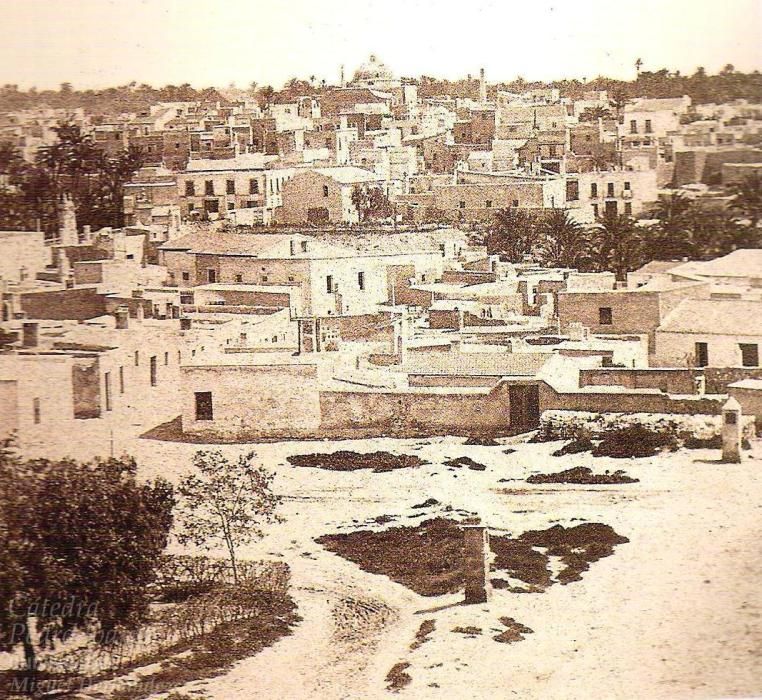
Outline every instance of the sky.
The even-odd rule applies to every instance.
[[[466,0],[459,2],[444,0],[185,0],[0,0],[3,29],[0,44],[0,83],[46,89],[67,81],[77,88],[98,88],[134,82],[156,85],[191,83],[195,87],[238,85],[245,88],[253,81],[278,87],[290,77],[325,79],[336,84],[341,63],[349,75],[373,52],[398,75],[415,77],[423,74],[454,79],[486,69],[488,81],[511,80],[519,75],[528,80],[548,80],[556,78],[634,77],[636,58],[642,58],[644,71],[665,68],[691,74],[699,65],[714,73],[730,62],[738,70],[762,69],[762,0]]]

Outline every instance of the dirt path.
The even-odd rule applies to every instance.
[[[412,618],[412,611],[418,607],[419,597],[385,578],[366,574],[349,562],[317,548],[310,557],[300,556],[289,562],[292,568],[292,594],[303,620],[289,636],[255,656],[238,663],[224,676],[196,682],[174,690],[179,693],[200,690],[210,700],[253,697],[257,698],[343,700],[384,696],[385,659],[396,658],[398,647],[404,648],[413,634],[417,621]]]

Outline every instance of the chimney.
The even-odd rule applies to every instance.
[[[90,225],[83,225],[83,242],[86,244],[92,244],[92,233]]]
[[[37,347],[39,339],[39,326],[38,322],[23,322],[22,341],[23,348],[32,348]]]
[[[124,306],[118,306],[114,313],[116,322],[116,329],[129,329],[129,311],[128,307]]]
[[[340,67],[340,85],[342,88],[345,87],[345,75],[344,66],[343,63]]]
[[[485,75],[485,69],[481,67],[480,72],[479,97],[480,102],[484,105],[487,101],[487,93]]]
[[[145,310],[143,304],[139,303],[136,308],[136,322],[139,324],[143,322],[145,317]]]

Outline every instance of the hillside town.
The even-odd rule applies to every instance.
[[[199,640],[144,641],[125,656],[72,661],[96,622],[69,616],[56,628],[40,626],[40,657],[45,678],[77,677],[76,698],[161,698],[560,697],[751,697],[761,692],[758,562],[731,559],[732,550],[758,560],[762,400],[762,89],[759,72],[747,76],[757,92],[717,102],[687,94],[653,95],[654,76],[635,64],[628,91],[593,80],[564,86],[492,82],[487,67],[459,82],[403,77],[375,53],[358,66],[338,66],[336,82],[293,79],[283,87],[216,88],[123,111],[40,104],[17,109],[5,85],[0,106],[0,432],[4,442],[0,483],[11,493],[23,480],[8,469],[50,470],[136,459],[137,480],[166,479],[188,499],[190,464],[218,451],[220,462],[254,452],[274,477],[281,510],[236,550],[230,529],[209,559],[199,538],[164,531],[160,556],[230,561],[236,588],[250,564],[256,587],[293,602],[270,641],[240,652],[240,641],[222,643],[219,666],[195,674],[178,662]],[[0,670],[30,659],[32,622],[23,619],[24,645],[10,631],[0,634]],[[58,597],[69,579],[50,573],[37,594]],[[562,469],[586,471],[593,481],[552,481]],[[263,610],[233,618],[256,630]],[[730,65],[714,80],[743,84]],[[60,518],[56,527],[75,532],[77,519]],[[291,582],[273,584],[275,561]],[[693,600],[696,629],[682,630]],[[14,671],[0,671],[13,698]],[[177,664],[171,681],[157,667]],[[636,646],[645,627],[650,646]],[[747,636],[726,637],[738,625]]]

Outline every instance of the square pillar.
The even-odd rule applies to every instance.
[[[465,603],[470,604],[487,602],[491,595],[491,586],[489,578],[489,563],[490,559],[489,534],[485,525],[463,525],[464,540],[463,545],[463,569],[465,584]]]

